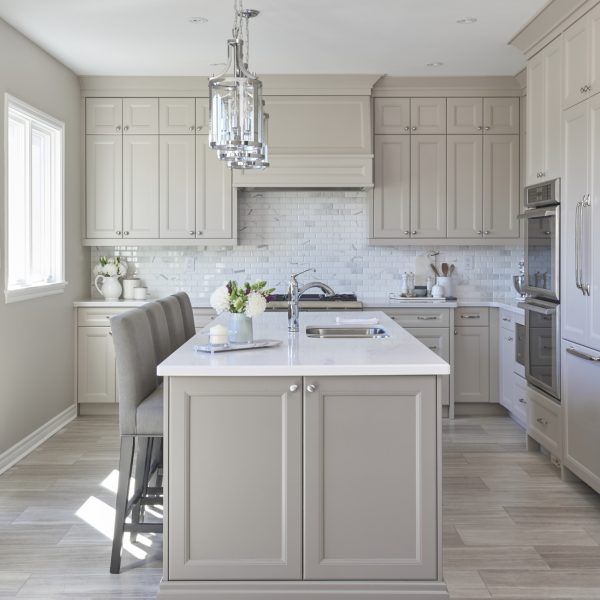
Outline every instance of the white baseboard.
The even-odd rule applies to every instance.
[[[7,470],[60,430],[71,421],[77,417],[77,405],[73,404],[13,446],[7,450],[0,454],[0,475]]]

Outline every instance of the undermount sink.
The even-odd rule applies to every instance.
[[[306,336],[312,338],[388,338],[389,334],[381,327],[326,327],[310,326],[306,328]]]

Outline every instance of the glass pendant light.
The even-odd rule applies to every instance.
[[[209,112],[210,118],[209,145],[218,152],[218,159],[226,161],[229,168],[242,169],[263,169],[268,166],[267,130],[268,116],[264,110],[264,102],[262,96],[262,82],[248,68],[249,32],[248,21],[260,13],[256,10],[243,8],[241,0],[234,0],[234,20],[232,38],[228,40],[228,62],[223,73],[209,78]]]

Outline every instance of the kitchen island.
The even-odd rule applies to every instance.
[[[306,326],[335,326],[337,317],[349,319],[348,313],[301,313],[300,332],[288,335],[286,314],[269,312],[254,320],[255,339],[281,339],[283,344],[274,348],[214,354],[195,353],[193,346],[208,340],[201,332],[159,365],[165,388],[165,501],[164,570],[159,599],[250,600],[322,599],[448,599],[441,561],[441,379],[450,373],[449,365],[381,312],[360,313],[363,319],[376,318],[389,337],[374,339],[308,338]]]

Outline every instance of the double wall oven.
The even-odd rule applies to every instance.
[[[525,346],[524,357],[526,378],[529,383],[547,393],[560,402],[560,190],[560,179],[550,181],[525,188],[525,212],[521,216],[525,224],[525,275],[524,290],[527,296],[524,302],[519,305],[525,310]]]

